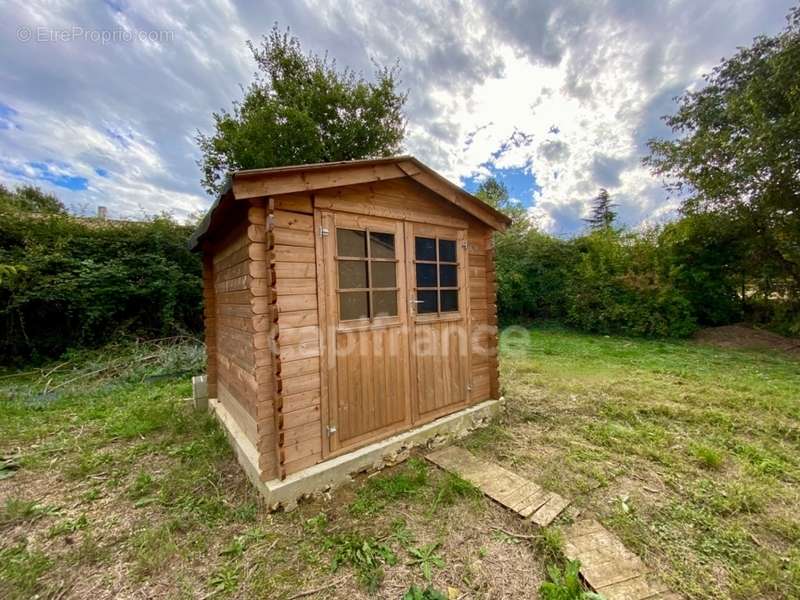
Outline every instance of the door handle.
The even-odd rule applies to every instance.
[[[420,300],[409,300],[410,303],[417,304],[421,304],[425,302],[421,300]]]

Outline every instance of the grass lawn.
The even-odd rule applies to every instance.
[[[556,329],[540,329],[528,335],[510,335],[503,340],[502,365],[504,392],[510,404],[507,420],[469,439],[466,445],[479,454],[495,460],[574,500],[582,514],[599,518],[671,586],[691,598],[800,598],[800,362],[778,353],[717,349],[688,342],[647,341],[579,334]]]
[[[551,528],[526,541],[507,533],[532,535],[534,530],[465,484],[418,459],[364,479],[288,513],[266,513],[243,476],[217,426],[208,416],[191,412],[181,400],[190,394],[186,366],[201,370],[197,349],[176,346],[160,350],[122,350],[116,368],[89,375],[105,364],[98,355],[79,355],[43,378],[42,371],[11,377],[0,372],[0,456],[14,456],[21,468],[0,482],[0,597],[139,598],[143,597],[290,598],[303,591],[321,590],[308,598],[402,598],[414,585],[419,592],[409,598],[534,598],[548,564],[558,561],[558,534]],[[674,588],[692,598],[800,598],[800,363],[763,352],[719,350],[686,342],[659,342],[581,335],[554,328],[534,328],[529,334],[509,336],[502,343],[502,383],[509,408],[505,417],[462,442],[466,447],[575,500],[565,519],[581,516],[599,517]],[[421,593],[430,585],[445,596]]]

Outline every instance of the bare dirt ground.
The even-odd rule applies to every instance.
[[[785,353],[791,356],[800,358],[800,340],[786,337],[765,330],[742,324],[702,329],[693,338],[699,343],[726,349],[771,350]]]

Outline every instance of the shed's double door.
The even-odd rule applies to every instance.
[[[468,292],[466,286],[466,230],[338,212],[317,211],[315,218],[319,230],[318,269],[321,275],[320,310],[325,329],[323,333],[323,395],[322,414],[325,455],[343,452],[452,412],[468,403],[470,386],[469,369]]]

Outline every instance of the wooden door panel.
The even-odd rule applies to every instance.
[[[407,275],[407,285],[411,307],[416,306],[417,292],[415,245],[415,237],[435,238],[449,240],[456,241],[458,285],[458,311],[419,314],[413,307],[410,312],[410,342],[411,357],[410,364],[413,384],[412,395],[412,412],[414,423],[423,423],[454,411],[470,402],[470,385],[469,323],[467,317],[469,313],[469,298],[467,281],[468,259],[464,246],[466,230],[430,225],[406,223]]]
[[[401,353],[407,351],[399,327],[386,327],[381,329],[352,331],[337,333],[338,360],[337,379],[337,394],[339,398],[337,430],[338,442],[344,446],[373,433],[404,422],[406,418],[405,408],[407,389],[401,366],[405,361]]]
[[[440,414],[451,405],[459,405],[465,403],[469,396],[469,372],[467,366],[468,345],[465,338],[466,330],[462,321],[445,321],[441,322],[418,323],[415,326],[415,337],[412,353],[416,362],[417,415],[423,422],[430,413]]]
[[[324,358],[326,381],[324,386],[323,415],[327,441],[324,446],[327,456],[340,453],[409,427],[411,422],[409,393],[406,282],[403,226],[401,222],[373,217],[318,210],[317,220],[327,233],[322,239],[323,252],[324,290],[325,333]],[[352,293],[352,288],[339,289],[338,263],[351,259],[338,257],[337,233],[341,229],[365,231],[368,248],[371,234],[393,234],[396,264],[397,314],[389,316],[369,316],[365,318],[346,318],[339,305],[342,294]],[[372,289],[372,268],[368,261],[369,283],[367,289]],[[368,304],[368,311],[373,311],[373,299]]]

